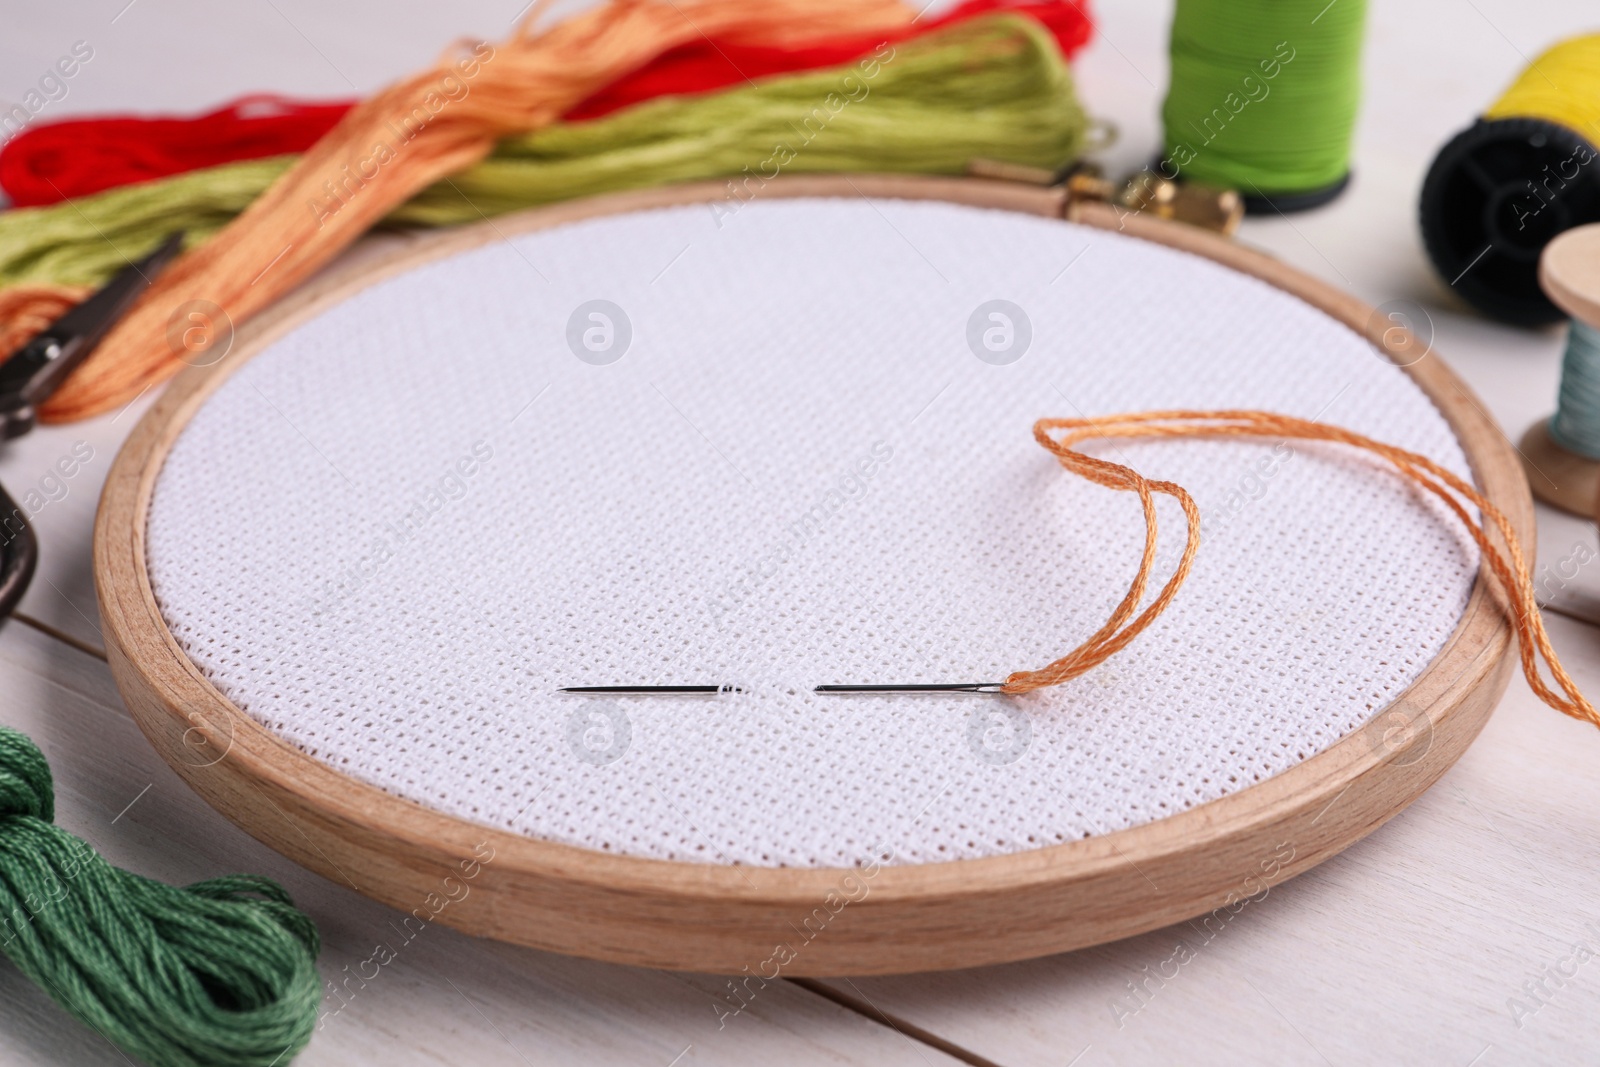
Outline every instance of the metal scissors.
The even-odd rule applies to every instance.
[[[155,277],[182,249],[183,233],[170,235],[152,254],[119,270],[108,282],[0,362],[0,441],[17,437],[34,428],[37,409],[87,357]],[[0,486],[0,620],[13,612],[29,583],[37,563],[38,545],[25,511]]]

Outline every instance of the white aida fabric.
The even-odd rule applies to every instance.
[[[592,220],[489,244],[384,281],[290,332],[233,376],[183,430],[157,480],[148,518],[148,567],[164,617],[183,649],[223,694],[283,739],[349,776],[466,820],[613,854],[724,864],[841,868],[877,855],[907,865],[1013,853],[1143,824],[1239,791],[1314,755],[1385,708],[1437,655],[1459,621],[1478,570],[1475,549],[1444,513],[1374,462],[1327,445],[1205,442],[1123,443],[1100,452],[1190,488],[1202,508],[1204,540],[1192,576],[1166,614],[1125,651],[1081,680],[1028,696],[814,696],[815,683],[994,680],[1058,657],[1100,626],[1135,572],[1144,533],[1137,499],[1069,476],[1030,437],[1035,418],[1171,408],[1258,408],[1337,423],[1469,471],[1456,438],[1426,396],[1355,333],[1286,294],[1200,257],[1058,221],[944,204],[861,200],[754,201],[732,214],[688,206]],[[561,685],[736,684],[744,691],[717,697],[588,698],[556,693]],[[1163,576],[1182,544],[1181,514],[1162,503]],[[973,313],[995,299],[1012,303],[1007,321]]]

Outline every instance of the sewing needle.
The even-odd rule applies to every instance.
[[[970,683],[919,683],[897,684],[843,684],[821,685],[814,687],[814,692],[827,694],[856,693],[898,693],[907,694],[930,693],[1003,693],[1004,682],[974,682]]]
[[[812,691],[821,694],[912,694],[957,693],[991,694],[1004,692],[1004,682],[974,682],[966,683],[841,684],[817,685]],[[585,695],[712,695],[744,692],[740,687],[731,685],[616,685],[561,687],[558,692]]]
[[[740,687],[729,685],[619,685],[617,686],[591,686],[561,687],[558,692],[588,695],[649,695],[653,694],[690,695],[696,694],[707,695],[743,692]]]

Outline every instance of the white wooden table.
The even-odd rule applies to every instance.
[[[332,1015],[299,1062],[350,1063],[788,1063],[1077,1065],[1135,1062],[1479,1065],[1600,1060],[1600,959],[1554,980],[1579,943],[1600,952],[1600,735],[1537,704],[1519,677],[1469,755],[1416,805],[1347,853],[1246,907],[1210,940],[1187,924],[1091,950],[1000,968],[888,979],[774,983],[741,1015],[718,1027],[715,977],[638,970],[554,956],[430,929]],[[250,870],[280,879],[318,922],[326,942],[319,968],[331,982],[368,955],[398,914],[287,863],[211,811],[155,756],[124,712],[103,659],[90,570],[91,526],[99,485],[120,442],[150,399],[112,416],[38,431],[0,451],[0,480],[17,495],[83,440],[95,454],[35,520],[44,551],[40,571],[17,619],[0,627],[0,719],[40,742],[57,773],[58,822],[89,840],[115,863],[174,882]],[[1239,236],[1374,303],[1413,299],[1431,315],[1436,345],[1513,437],[1552,407],[1561,337],[1499,327],[1465,313],[1426,266],[1415,222],[1417,189],[1432,151],[1487,104],[1535,52],[1556,39],[1593,28],[1593,5],[1569,0],[1372,0],[1355,184],[1335,206],[1300,217],[1248,220]],[[14,10],[0,39],[0,99],[16,100],[77,40],[89,41],[95,54],[42,117],[117,109],[193,111],[247,91],[271,89],[314,98],[365,92],[425,62],[457,35],[501,36],[524,0],[333,5],[318,1],[95,0]],[[1156,151],[1169,2],[1096,0],[1102,34],[1076,67],[1089,108],[1121,126],[1112,169],[1136,168]],[[102,1038],[71,1021],[7,965],[0,964],[0,1060],[68,1064],[124,1063]],[[1554,644],[1582,687],[1600,695],[1600,630],[1568,617],[1549,615]],[[1596,542],[1593,526],[1541,509],[1540,559],[1547,568]],[[1589,564],[1573,579],[1545,583],[1557,607],[1582,614],[1600,607],[1600,565]],[[1175,970],[1167,962],[1181,940],[1194,957]]]

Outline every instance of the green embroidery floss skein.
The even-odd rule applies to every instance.
[[[1171,30],[1171,84],[1162,111],[1165,135],[1163,168],[1205,184],[1239,190],[1251,213],[1300,210],[1324,204],[1337,196],[1348,183],[1350,147],[1360,99],[1360,51],[1366,0],[1179,0]]]
[[[1076,97],[1071,74],[1052,37],[1031,19],[1003,14],[971,20],[899,46],[870,79],[851,66],[772,78],[716,93],[661,98],[598,119],[558,124],[503,141],[489,158],[399,206],[387,220],[394,225],[447,226],[578,196],[709,178],[731,178],[729,207],[735,208],[780,167],[785,174],[860,171],[961,174],[970,158],[981,157],[1054,169],[1083,153],[1090,123]],[[291,156],[233,163],[115,189],[68,203],[0,212],[0,287],[28,283],[95,285],[179,228],[192,246],[207,239],[246,207],[295,161]],[[342,206],[332,197],[306,207],[319,217]],[[832,94],[839,106],[834,114],[818,110]]]
[[[314,963],[320,942],[314,924],[276,883],[259,877],[233,875],[176,888],[111,866],[82,840],[53,825],[53,780],[45,756],[26,735],[0,726],[0,951],[65,1009],[127,1053],[158,1067],[261,1067],[287,1063],[307,1042],[316,1024],[322,989]]]

